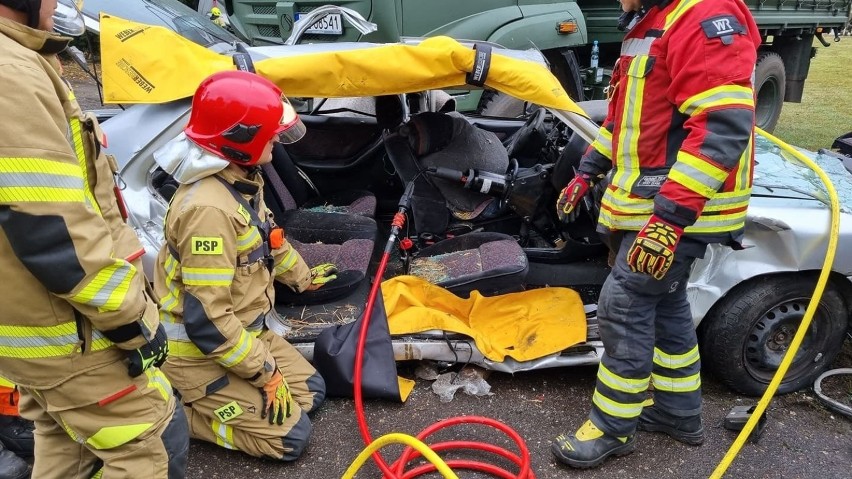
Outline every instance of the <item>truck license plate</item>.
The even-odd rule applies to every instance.
[[[340,14],[334,13],[336,14],[329,14],[322,18],[321,18],[307,29],[304,33],[312,34],[339,35],[343,33],[342,26],[342,19]],[[297,13],[295,16],[297,22],[303,14]]]

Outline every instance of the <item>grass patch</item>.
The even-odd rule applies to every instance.
[[[774,134],[780,138],[794,145],[816,151],[820,148],[829,148],[835,138],[852,130],[852,37],[842,37],[842,41],[838,43],[831,41],[831,47],[825,48],[816,40],[813,45],[817,47],[817,56],[812,60],[801,103],[784,103],[781,115]]]

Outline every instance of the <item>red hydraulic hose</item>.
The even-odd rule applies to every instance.
[[[435,444],[429,447],[437,452],[448,450],[459,450],[464,449],[488,452],[509,460],[520,468],[516,474],[497,466],[473,460],[450,460],[445,462],[453,469],[463,469],[479,471],[501,479],[536,479],[531,469],[528,448],[518,433],[503,423],[490,418],[474,416],[466,416],[447,419],[429,426],[416,437],[421,440],[442,429],[463,424],[477,424],[487,426],[503,432],[517,445],[520,454],[516,454],[501,447],[486,443],[470,441],[449,441]],[[407,201],[412,194],[410,185],[400,202],[400,211],[394,216],[391,227],[391,233],[382,256],[365,306],[355,361],[354,380],[354,397],[358,427],[363,440],[367,446],[373,441],[365,417],[362,391],[363,357],[369,323],[385,269],[395,242],[405,222],[405,212],[408,208]],[[405,466],[411,461],[417,459],[420,455],[409,447],[404,450],[399,460],[389,466],[378,451],[373,453],[372,457],[386,479],[411,479],[437,470],[433,464],[424,464],[405,473]]]

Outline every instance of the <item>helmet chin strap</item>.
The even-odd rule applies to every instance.
[[[635,10],[622,13],[618,21],[617,27],[619,31],[625,31],[637,16],[640,18],[645,15],[645,13],[654,7],[664,8],[675,0],[641,0],[640,6],[639,10]]]
[[[31,28],[38,28],[40,12],[42,0],[0,0],[0,4],[4,5],[10,8],[27,14],[27,25]]]

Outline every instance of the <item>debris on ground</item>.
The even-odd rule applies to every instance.
[[[479,397],[492,395],[490,384],[484,379],[485,373],[483,369],[471,366],[466,366],[458,372],[448,372],[438,375],[432,385],[432,391],[439,396],[441,402],[447,403],[452,401],[456,392],[461,389],[466,394]]]

